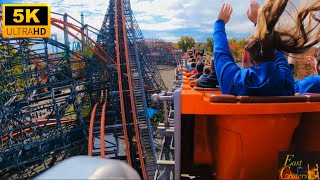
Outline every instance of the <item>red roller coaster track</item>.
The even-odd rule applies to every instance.
[[[69,31],[70,30],[64,28],[63,26],[59,25],[60,24],[66,25],[67,27],[71,28],[82,35],[88,38],[90,42],[94,44],[96,48],[100,50],[105,56],[109,57],[111,61],[115,64],[117,63],[109,56],[108,56],[107,52],[105,52],[101,46],[100,46],[93,40],[80,29],[72,24],[67,22],[62,21],[54,18],[51,18],[51,24],[56,27],[64,31],[67,30],[68,34],[75,38],[77,40],[83,45],[87,45],[87,44],[73,33]],[[107,59],[105,58],[101,55],[95,50],[91,47],[89,47],[90,51],[94,53],[99,59],[106,63],[107,63]]]
[[[98,103],[96,103],[93,108],[92,112],[91,113],[90,125],[89,129],[89,133],[88,148],[88,155],[91,156],[92,156],[92,153],[93,149],[92,151],[94,136],[93,138],[94,124],[95,116],[97,109]]]
[[[130,154],[130,149],[127,131],[125,114],[124,101],[123,93],[119,93],[120,97],[120,104],[122,120],[122,124],[124,135],[124,139],[126,147],[125,151],[126,151],[127,158],[128,164],[132,165]],[[121,71],[120,54],[120,50],[119,43],[116,43],[116,51],[117,59],[118,75],[118,79],[122,79],[121,76],[122,72]],[[116,38],[116,42],[119,42],[119,35],[118,16],[118,8],[115,8],[115,27],[116,31],[115,32]],[[120,92],[124,91],[123,90],[122,83],[118,83],[119,89]],[[117,4],[117,0],[114,0],[114,4],[116,5]]]
[[[126,61],[128,79],[130,95],[130,99],[131,103],[132,111],[135,133],[138,149],[138,151],[140,162],[141,167],[144,179],[147,179],[146,169],[145,167],[144,160],[141,143],[140,138],[139,130],[138,125],[138,121],[137,121],[135,105],[134,101],[133,86],[132,82],[129,57],[129,51],[127,37],[127,31],[125,21],[124,3],[125,2],[121,0],[120,3],[121,7],[122,25],[122,29],[124,36],[125,57]],[[118,26],[118,24],[115,24],[115,26]],[[116,10],[117,8],[119,6],[116,6]]]
[[[124,2],[120,0],[120,8],[118,0],[114,0],[115,4],[115,17],[116,39],[116,61],[98,44],[87,34],[82,29],[71,23],[60,20],[56,18],[51,18],[51,25],[56,27],[74,38],[78,41],[84,46],[87,46],[87,43],[80,38],[74,33],[70,31],[73,30],[78,33],[82,36],[87,38],[89,42],[93,44],[94,48],[88,46],[88,48],[97,58],[107,64],[110,59],[111,63],[118,65],[113,69],[116,69],[118,74],[118,80],[119,92],[123,92],[122,81],[121,83],[122,78],[125,74],[121,70],[120,53],[119,32],[122,31],[124,44],[124,48],[126,67],[127,72],[126,77],[128,80],[129,90],[131,105],[134,127],[135,134],[135,138],[137,145],[140,163],[140,166],[142,170],[143,179],[147,179],[147,175],[146,170],[140,136],[134,97],[132,77],[130,68],[129,51],[127,35],[126,22],[124,8]],[[124,136],[125,150],[127,158],[128,164],[132,165],[130,154],[130,148],[128,136],[127,131],[127,124],[125,115],[124,98],[122,93],[118,93],[120,94],[120,104],[122,120],[122,124]],[[106,154],[105,149],[105,125],[106,115],[107,101],[104,99],[101,116],[100,137],[101,157],[105,158]],[[94,124],[95,116],[97,112],[98,103],[94,105],[91,115],[89,131],[88,154],[92,157],[92,151],[94,136],[93,138]],[[38,128],[43,127],[57,126],[57,123],[55,119],[44,119],[42,120],[38,120],[33,123],[39,123]],[[3,136],[2,141],[7,141],[11,137],[18,137],[23,133],[31,130],[31,128],[27,127],[22,131],[16,132],[10,135],[6,134]],[[74,122],[75,120],[61,119],[61,124],[66,124]],[[119,18],[118,16],[121,12],[121,22],[119,22]],[[123,29],[118,29],[121,23],[122,28]],[[0,22],[2,19],[0,16]],[[2,26],[0,26],[1,31]]]
[[[33,123],[39,124],[37,128],[42,127],[49,127],[57,125],[56,119],[42,119],[40,120],[34,120]],[[61,124],[66,124],[74,122],[76,120],[70,119],[61,119]],[[10,136],[12,137],[16,137],[20,135],[21,133],[21,131],[13,133]],[[3,141],[5,141],[9,139],[9,136],[8,134],[4,134],[2,140]],[[28,127],[23,130],[23,133],[26,133],[30,131],[32,129]],[[28,125],[31,123],[27,122],[23,125]],[[49,122],[51,123],[40,124],[38,123],[43,123],[45,122]]]
[[[101,158],[105,158],[105,143],[104,138],[105,140],[104,136],[105,138],[105,118],[106,108],[107,102],[104,102],[102,110],[101,120],[101,124],[100,139],[100,144],[101,154]]]
[[[124,2],[122,1],[114,0],[115,8],[115,38],[116,42],[115,46],[116,54],[116,62],[112,61],[117,64],[118,84],[119,92],[123,92],[123,88],[121,80],[123,79],[123,75],[127,80],[128,78],[128,83],[131,107],[132,112],[135,135],[135,139],[137,144],[139,158],[140,162],[140,166],[142,170],[143,179],[147,179],[146,167],[145,166],[143,152],[140,138],[138,122],[137,117],[137,113],[135,107],[135,102],[133,89],[133,85],[130,66],[129,51],[127,35],[126,22],[124,8]],[[127,158],[128,164],[132,165],[131,157],[130,152],[130,145],[127,132],[127,125],[126,116],[123,93],[119,93],[122,122],[123,132],[124,136],[125,150]],[[100,105],[97,103],[94,107],[91,116],[89,134],[89,138],[88,151],[89,155],[92,155],[93,147],[94,135],[94,126],[95,118],[97,113],[97,107]],[[105,148],[104,146],[105,134],[104,130],[105,120],[106,102],[104,102],[101,115],[100,138],[100,145],[101,157],[105,159]],[[120,31],[122,31],[123,37],[124,52],[126,69],[127,73],[122,72],[121,68],[120,45],[122,45],[120,42]],[[118,17],[121,12],[121,18]],[[119,29],[120,26],[123,29]],[[121,20],[121,22],[118,21]]]

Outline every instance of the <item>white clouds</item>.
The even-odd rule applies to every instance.
[[[177,9],[173,7],[174,5],[179,4],[183,1],[179,0],[150,0],[146,1],[132,0],[131,2],[133,11],[136,12],[151,16],[159,16],[163,18],[171,19],[175,17],[179,12],[182,12],[182,9]]]
[[[247,21],[245,22],[239,22],[231,24],[232,23],[228,24],[227,25],[227,30],[233,32],[237,33],[241,33],[248,34],[253,32],[254,28],[254,26],[252,22]]]
[[[222,4],[222,3],[227,2],[231,3],[234,9],[232,17],[226,28],[229,36],[238,38],[245,37],[252,32],[254,27],[246,17],[246,10],[248,7],[250,0],[168,0],[131,0],[131,6],[136,18],[143,33],[147,34],[147,38],[155,37],[168,40],[174,40],[184,35],[190,35],[197,39],[204,40],[212,35],[213,29],[213,25]],[[86,23],[98,29],[100,29],[105,14],[109,5],[109,0],[15,0],[16,2],[23,3],[49,3],[53,12],[66,13],[80,21],[80,14],[84,12]],[[292,0],[296,5],[303,1],[305,6],[305,1],[300,0]],[[53,32],[57,31],[59,35],[63,38],[63,34],[61,30],[54,30]],[[318,0],[308,0],[309,4]],[[261,4],[265,1],[263,0],[256,0]],[[289,22],[286,18],[287,25]],[[291,26],[285,26],[290,28]]]
[[[218,13],[222,4],[225,0],[152,0],[132,0],[132,8],[134,12],[138,13],[137,20],[142,30],[161,31],[179,31],[183,29],[188,29],[191,31],[196,31],[200,34],[207,34],[212,33],[213,29],[213,24],[216,19]],[[247,34],[253,31],[253,27],[249,20],[247,20],[246,15],[246,10],[248,6],[250,0],[244,0],[240,1],[236,0],[228,0],[227,2],[231,3],[234,8],[234,12],[231,20],[228,27],[228,31],[233,32],[230,34]],[[147,19],[152,19],[157,21],[153,22],[144,22],[145,18],[142,20],[138,16],[148,17]],[[169,36],[173,36],[173,32],[172,35],[168,34]]]
[[[166,35],[162,36],[164,38],[161,38],[165,41],[170,42],[175,42],[179,41],[179,38],[181,37],[175,36],[167,36],[169,35],[165,36]]]
[[[62,14],[66,13],[80,22],[81,20],[81,13],[85,14],[84,15],[84,20],[85,24],[89,24],[89,25],[98,29],[100,29],[104,16],[107,11],[108,5],[109,3],[105,0],[93,0],[95,1],[87,0],[78,0],[74,1],[70,0],[22,0],[21,3],[47,3],[51,6],[51,10],[52,12],[56,12]],[[59,34],[58,35],[58,41],[63,42],[64,35],[62,30],[52,26],[51,31],[53,33]],[[69,18],[68,21],[69,22],[73,24],[79,24]],[[52,15],[52,17],[62,20],[62,17],[56,16],[57,15]],[[75,39],[70,36],[69,38],[71,45]],[[72,31],[75,35],[79,36],[76,31]],[[91,38],[96,39],[96,35],[92,35]]]
[[[140,20],[138,21],[153,21],[156,19],[152,16],[145,15],[139,14],[134,16],[137,17],[135,18]]]
[[[162,37],[157,38],[170,39],[176,39],[190,31],[190,34],[199,36],[210,36],[212,32],[213,23],[216,19],[218,13],[223,2],[230,2],[234,8],[234,13],[228,27],[228,31],[233,32],[230,34],[245,34],[251,32],[253,28],[250,23],[246,18],[245,12],[250,0],[187,0],[131,0],[131,6],[142,31],[153,31],[157,34],[163,34],[163,32],[168,32]],[[22,3],[49,3],[53,12],[66,13],[80,21],[80,14],[83,12],[85,16],[85,23],[86,23],[98,29],[100,29],[103,19],[109,5],[109,0],[22,0]]]
[[[183,3],[183,8],[190,8],[192,5],[192,3],[185,3],[184,5]]]
[[[108,2],[105,1],[107,0],[93,0],[95,1],[87,0],[78,0],[74,1],[70,0],[22,0],[21,4],[22,3],[46,3],[50,4],[51,8],[51,11],[59,13],[66,13],[68,14],[76,19],[80,20],[80,16],[83,12],[85,16],[85,22],[98,28],[100,27],[103,19],[108,7]]]
[[[175,30],[180,28],[184,28],[183,23],[180,19],[172,19],[170,20],[165,22],[157,23],[139,23],[140,28],[143,30],[163,31],[165,30],[169,31],[170,30]],[[141,19],[137,20],[140,21],[140,20]]]

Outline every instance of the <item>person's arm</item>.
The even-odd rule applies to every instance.
[[[185,62],[185,65],[188,71],[192,70],[191,69],[191,68],[188,64],[187,59]]]
[[[289,53],[288,61],[289,67],[293,74],[294,72],[294,65],[296,62],[295,58],[294,60],[294,55],[290,54]]]
[[[234,60],[230,51],[226,33],[225,32],[225,22],[220,19],[216,21],[214,28],[214,63],[215,69],[222,93],[226,94],[230,94],[231,92],[233,81],[235,75],[240,69],[236,64]]]
[[[274,64],[275,62],[275,65],[281,68],[289,69],[289,70],[291,69],[285,55],[281,52],[277,50],[276,49],[275,59]]]
[[[318,62],[316,56],[312,57],[313,56],[307,56],[305,59],[305,63],[309,65],[311,65],[311,66],[314,70],[314,74],[316,75],[320,74],[318,72],[318,65],[319,67]]]
[[[304,80],[299,80],[295,82],[295,92],[298,93],[320,93],[320,76],[316,76],[318,75],[314,76],[309,76],[303,79]]]
[[[282,74],[290,84],[294,84],[293,67],[294,66],[289,66],[288,62],[285,55],[281,52],[277,50],[276,51],[275,60],[274,62],[275,66],[279,68],[282,77]],[[294,92],[293,93],[294,95]]]
[[[249,7],[247,11],[247,16],[249,20],[253,23],[254,23],[255,27],[257,24],[257,22],[258,12],[260,8],[260,6],[255,0],[251,0],[250,3]]]

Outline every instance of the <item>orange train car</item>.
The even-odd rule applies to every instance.
[[[175,111],[180,103],[180,108],[177,112],[182,115],[175,120],[176,174],[176,179],[180,178],[180,174],[186,174],[203,175],[203,173],[214,175],[215,179],[250,180],[267,180],[280,179],[279,174],[278,160],[280,152],[289,151],[320,151],[320,143],[316,143],[320,136],[320,94],[306,94],[284,97],[256,97],[244,96],[222,95],[219,89],[210,89],[195,87],[195,83],[188,80],[186,71],[184,71],[183,85],[181,89],[178,93],[179,97],[179,103],[175,98]],[[207,168],[207,172],[202,170]]]

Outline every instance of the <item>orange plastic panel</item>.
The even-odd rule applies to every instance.
[[[211,164],[212,159],[211,155],[211,151],[209,143],[208,132],[207,133],[208,128],[208,124],[207,117],[205,116],[197,116],[196,119],[194,130],[194,162],[197,164]]]
[[[278,170],[277,165],[279,152],[288,150],[291,140],[292,135],[299,122],[301,113],[295,114],[269,115],[224,115],[212,116],[207,120],[202,116],[196,116],[195,123],[194,162],[197,164],[210,163],[211,160],[216,167],[217,179],[240,179],[238,180],[253,179],[265,180],[276,179]]]
[[[185,75],[188,77],[190,77],[194,75],[195,74],[197,73],[186,73]]]
[[[320,112],[316,113],[304,113],[301,120],[300,124],[295,133],[293,145],[292,150],[297,151],[303,151],[307,152],[316,151],[320,151],[320,143],[318,143],[320,138]]]
[[[320,109],[320,102],[302,102],[280,103],[241,103],[237,102],[231,103],[214,103],[210,102],[210,94],[222,94],[218,91],[197,91],[191,87],[191,82],[186,78],[184,78],[181,96],[181,114],[191,114],[195,115],[194,130],[194,164],[212,164],[216,169],[217,179],[247,180],[269,180],[276,179],[279,171],[278,164],[279,152],[289,150],[295,130],[301,120],[300,127],[304,130],[295,132],[294,144],[291,148],[307,151],[315,150],[320,151],[320,144],[315,143],[320,137],[320,119],[318,120]],[[292,172],[285,172],[290,174]],[[298,147],[304,147],[299,149]]]
[[[242,103],[244,104],[236,103],[211,103],[209,98],[205,96],[204,92],[200,92],[195,90],[187,83],[185,83],[182,90],[181,99],[181,114],[197,114],[201,115],[224,114],[275,114],[292,113],[315,112],[320,112],[320,102],[304,102],[282,103]],[[215,91],[207,91],[207,92],[219,94],[221,92]]]

